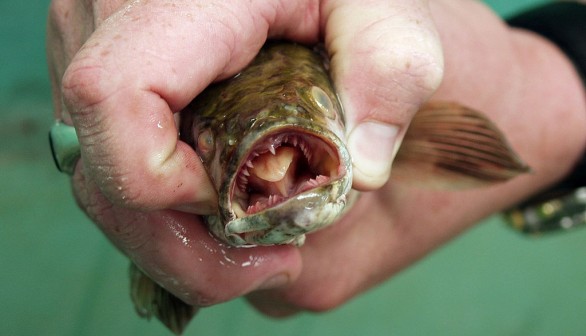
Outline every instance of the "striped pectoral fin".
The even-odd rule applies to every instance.
[[[518,175],[529,171],[529,167],[523,163],[511,148],[502,132],[486,117],[481,113],[458,104],[452,103],[435,102],[425,105],[415,116],[406,134],[393,166],[393,177],[423,186],[446,189],[461,189],[486,185],[506,181]]]
[[[131,263],[129,269],[131,285],[131,298],[138,314],[142,317],[150,320],[154,316],[176,335],[182,334],[185,328],[198,311],[197,307],[187,304],[157,284],[141,271],[135,264]]]

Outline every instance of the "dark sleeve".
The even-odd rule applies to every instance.
[[[511,26],[530,30],[548,39],[558,46],[571,60],[586,86],[586,5],[575,2],[557,2],[544,5],[522,13],[509,19],[507,23]],[[586,186],[586,156],[583,156],[576,168],[568,177],[554,188],[563,189],[557,191],[562,192],[582,186]]]
[[[505,213],[505,217],[512,226],[526,233],[534,233],[552,231],[586,225],[586,155],[583,155],[569,175],[558,184],[543,192],[528,199]],[[586,87],[586,4],[574,2],[552,2],[522,13],[507,20],[510,26],[530,30],[548,39],[555,44],[566,54],[573,64]],[[552,213],[548,213],[551,209],[555,209]]]
[[[567,54],[574,64],[584,83],[586,83],[586,4],[574,2],[556,2],[541,6],[531,10],[522,13],[509,19],[507,23],[511,26],[530,30],[543,36],[551,41]]]

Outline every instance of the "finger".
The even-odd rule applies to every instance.
[[[361,189],[373,189],[381,186],[388,180],[392,161],[411,118],[422,103],[438,88],[443,72],[443,61],[441,47],[426,1],[398,0],[388,1],[382,0],[365,3],[348,0],[331,0],[324,8],[324,18],[326,46],[331,55],[332,76],[346,112],[348,125],[348,145],[355,165],[354,187]]]
[[[93,182],[86,180],[83,172],[75,175],[74,188],[77,199],[81,206],[115,245],[155,281],[181,299],[189,304],[200,306],[206,306],[229,300],[260,288],[272,288],[285,285],[296,279],[300,272],[300,256],[295,248],[287,246],[246,249],[234,248],[221,243],[210,235],[198,216],[179,211],[167,210],[142,212],[116,206],[108,201]]]
[[[215,203],[212,189],[199,160],[191,148],[177,139],[177,131],[172,113],[179,111],[212,81],[232,75],[252,59],[269,35],[309,40],[317,36],[316,10],[299,10],[309,2],[235,2],[228,5],[221,1],[154,1],[134,1],[103,22],[76,56],[66,71],[63,82],[63,93],[67,109],[71,114],[80,139],[82,155],[89,175],[96,180],[100,188],[112,202],[140,209],[185,208],[189,206],[200,209]]]

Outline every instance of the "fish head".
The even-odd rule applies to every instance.
[[[225,95],[234,95],[238,89],[239,75],[230,82],[208,89],[201,98],[206,103],[191,105],[188,115],[187,127],[182,127],[182,133],[192,133],[183,138],[193,146],[203,162],[218,193],[218,213],[205,218],[212,234],[235,246],[302,244],[306,234],[332,224],[344,210],[346,203],[346,194],[351,190],[352,168],[350,156],[344,142],[344,120],[341,106],[331,87],[291,82],[277,83],[263,87],[264,94],[239,94],[237,99]],[[234,101],[238,102],[236,108],[230,103]]]
[[[220,137],[210,141],[210,131],[206,131],[197,137],[203,144],[196,143],[198,154],[211,160],[209,167],[219,194],[219,214],[206,218],[213,233],[231,244],[240,246],[249,245],[302,244],[305,234],[327,226],[335,221],[345,207],[347,194],[351,187],[352,167],[349,154],[343,141],[343,121],[339,112],[318,114],[307,110],[316,108],[309,105],[314,97],[324,102],[321,90],[314,89],[309,92],[299,92],[300,97],[312,96],[306,101],[296,99],[296,104],[281,102],[265,108],[254,115],[240,132],[227,131],[231,134],[241,133],[241,137],[234,139]],[[327,108],[338,108],[333,105]]]
[[[234,245],[247,245],[302,244],[305,234],[327,226],[335,221],[345,207],[347,194],[351,187],[352,167],[350,157],[344,144],[334,132],[309,120],[290,116],[282,119],[268,118],[259,118],[240,143],[227,166],[227,174],[220,187],[219,198],[220,217],[226,238]]]

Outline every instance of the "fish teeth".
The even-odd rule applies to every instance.
[[[311,153],[308,148],[307,144],[304,142],[302,142],[299,146],[307,160],[310,161],[311,157]]]
[[[276,155],[276,152],[274,144],[270,144],[272,145],[269,145],[269,151],[270,151],[272,155]]]
[[[253,166],[252,160],[249,160],[246,162],[246,166],[250,168],[254,168],[254,164]]]
[[[270,195],[267,201],[266,207],[270,207],[275,205],[279,203],[284,199],[283,197],[276,194],[272,195]]]
[[[244,168],[242,172],[243,175],[247,177],[251,176],[250,175],[249,171],[247,170],[249,169]]]
[[[239,188],[242,192],[246,192],[246,187],[248,183],[248,179],[246,173],[244,173],[238,175],[238,180],[237,184]]]
[[[242,207],[238,202],[234,202],[232,205],[232,209],[234,212],[236,216],[236,217],[241,218],[246,216],[246,213]]]
[[[255,204],[249,205],[247,209],[247,213],[251,213],[258,212],[260,208],[261,204],[261,203],[257,201]]]
[[[260,211],[264,208],[261,202],[259,201],[257,201],[254,206],[254,211]]]

